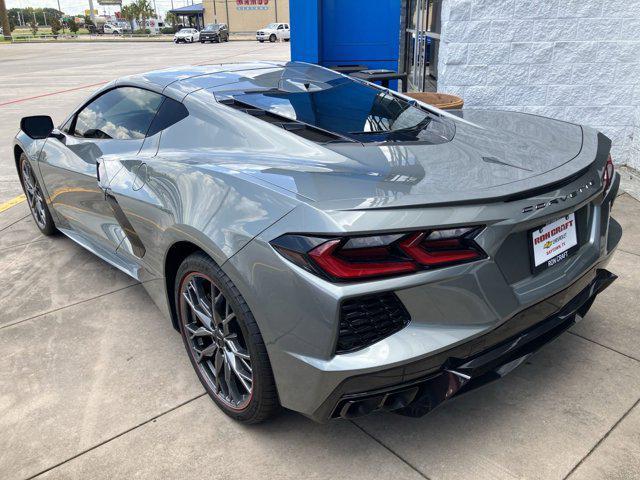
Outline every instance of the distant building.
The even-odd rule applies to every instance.
[[[289,22],[289,0],[203,0],[202,5],[204,9],[204,23],[226,23],[231,32],[254,32],[272,22]]]

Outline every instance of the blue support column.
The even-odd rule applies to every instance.
[[[321,60],[320,55],[321,44],[320,43],[321,16],[320,5],[322,0],[290,0],[291,50],[291,58],[295,61],[301,61],[318,64]]]
[[[398,71],[400,15],[401,0],[374,0],[367,2],[360,0],[290,0],[291,38],[291,60],[316,63],[326,66],[349,64],[361,64],[371,68],[385,68]]]

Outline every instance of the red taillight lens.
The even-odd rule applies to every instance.
[[[611,185],[614,174],[614,166],[611,155],[609,155],[603,171],[602,180],[604,188],[604,193],[606,193]]]
[[[413,258],[423,265],[430,266],[437,266],[468,261],[482,257],[480,252],[466,245],[462,238],[441,239],[429,240],[429,233],[417,233],[408,238],[400,243],[400,248]]]
[[[321,269],[333,277],[341,279],[358,279],[370,277],[385,276],[406,273],[415,271],[417,267],[412,261],[404,260],[394,260],[389,248],[381,247],[368,247],[357,249],[339,249],[343,240],[331,240],[309,251],[309,255]]]
[[[297,265],[311,272],[338,280],[354,280],[397,275],[411,273],[424,268],[434,268],[458,264],[483,258],[485,255],[472,238],[480,230],[479,226],[466,228],[444,229],[397,234],[326,239],[302,235],[285,235],[271,242],[272,246],[282,255]]]

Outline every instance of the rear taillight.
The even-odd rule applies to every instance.
[[[433,232],[423,232],[412,235],[400,244],[400,248],[423,265],[430,266],[439,266],[468,261],[480,258],[482,255],[475,245],[475,242],[471,243],[463,236],[451,236],[442,238],[438,235],[439,231]]]
[[[605,167],[603,171],[602,177],[602,181],[604,188],[604,193],[606,194],[608,190],[611,185],[614,174],[614,166],[611,155],[609,155],[606,162]]]
[[[352,237],[321,238],[303,235],[283,235],[270,243],[283,256],[297,265],[313,273],[338,281],[349,281],[406,274],[429,268],[449,266],[476,260],[486,256],[473,239],[482,227],[466,227],[451,229],[440,229],[406,233]]]

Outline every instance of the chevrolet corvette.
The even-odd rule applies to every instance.
[[[424,415],[443,402],[503,376],[586,315],[596,296],[617,278],[605,268],[623,233],[611,214],[620,181],[610,156],[611,140],[592,128],[525,113],[481,110],[443,111],[393,91],[307,63],[262,62],[173,68],[120,78],[105,86],[80,105],[56,128],[49,116],[23,117],[13,148],[16,166],[35,224],[45,236],[59,232],[140,282],[181,336],[196,374],[216,405],[235,420],[250,423],[266,420],[284,406],[318,421],[355,417],[383,409],[410,416]]]

